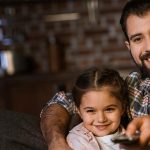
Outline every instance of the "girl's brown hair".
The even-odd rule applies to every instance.
[[[72,93],[76,106],[79,107],[80,105],[82,96],[87,92],[92,90],[93,91],[101,90],[104,87],[110,87],[110,94],[115,97],[119,100],[121,101],[122,105],[125,110],[125,112],[122,118],[122,123],[126,128],[127,122],[128,124],[129,119],[128,115],[130,114],[129,111],[129,103],[128,90],[127,85],[125,81],[120,75],[118,72],[112,69],[106,68],[102,68],[100,69],[96,67],[93,67],[86,70],[81,74],[77,78],[73,88]]]

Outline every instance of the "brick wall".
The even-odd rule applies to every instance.
[[[119,70],[125,71],[129,71],[135,67],[135,66],[126,47],[124,45],[124,36],[119,25],[119,21],[121,9],[124,4],[127,0],[100,0],[99,11],[97,18],[97,24],[92,24],[89,22],[88,13],[85,3],[85,1],[75,0],[71,1],[64,1],[41,3],[22,3],[10,5],[4,5],[0,7],[0,50],[11,50],[23,53],[25,55],[32,57],[36,64],[36,72],[52,72],[68,70],[71,71],[78,70],[94,65],[105,65],[110,66]],[[71,12],[80,13],[80,17],[78,20],[70,21],[61,21],[55,22],[45,21],[44,17],[50,14],[67,13]]]

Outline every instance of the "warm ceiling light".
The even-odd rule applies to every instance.
[[[65,13],[61,14],[58,14],[48,15],[44,17],[44,20],[47,22],[51,22],[62,21],[75,20],[79,19],[80,16],[79,13]]]

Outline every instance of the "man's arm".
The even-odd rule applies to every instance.
[[[41,128],[43,135],[45,139],[48,144],[49,150],[70,150],[70,149],[66,142],[66,135],[68,127],[69,127],[70,119],[73,114],[77,113],[77,110],[73,100],[72,97],[71,93],[64,93],[63,91],[59,91],[61,92],[56,93],[52,99],[48,101],[46,105],[41,112]]]
[[[70,120],[70,116],[66,109],[61,106],[62,105],[57,104],[53,104],[49,106],[42,112],[41,117],[41,127],[43,135],[45,139],[48,144],[48,149],[51,150],[71,150],[66,142],[66,135]]]

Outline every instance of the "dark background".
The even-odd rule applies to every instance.
[[[59,90],[65,90],[70,91],[75,78],[81,70],[91,66],[101,66],[105,65],[118,70],[121,74],[124,77],[135,68],[134,64],[127,49],[124,44],[124,36],[119,25],[119,21],[121,10],[126,0],[77,0],[0,0],[0,109],[8,109],[20,112],[31,114],[38,116],[43,105]],[[77,15],[77,18],[71,18],[72,20],[67,19],[73,14]],[[56,15],[60,15],[65,13],[65,17],[60,16],[56,22]],[[4,60],[7,61],[9,56],[9,63],[7,62],[4,66]],[[12,58],[10,61],[10,54]]]

